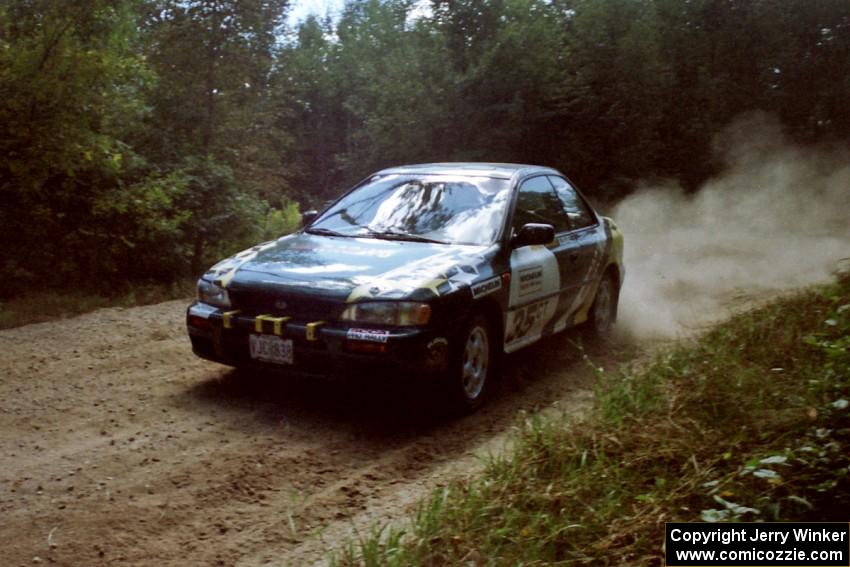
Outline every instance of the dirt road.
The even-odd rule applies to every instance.
[[[0,366],[0,536],[4,565],[54,564],[59,565],[303,565],[321,561],[354,529],[365,530],[371,521],[401,520],[430,489],[479,468],[479,456],[500,447],[518,412],[547,406],[559,399],[567,411],[581,411],[590,398],[589,370],[570,342],[577,335],[561,335],[507,360],[506,376],[487,409],[460,420],[433,410],[439,401],[426,391],[383,377],[364,383],[252,376],[194,358],[183,330],[184,301],[131,309],[105,309],[84,316],[0,332],[3,362]],[[596,353],[596,362],[629,358],[631,347],[619,345],[614,354]]]

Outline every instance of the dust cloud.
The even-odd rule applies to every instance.
[[[688,196],[674,183],[645,185],[618,205],[612,215],[625,234],[626,279],[620,302],[620,329],[639,338],[680,336],[698,330],[729,315],[731,311],[782,291],[828,280],[840,262],[850,256],[850,150],[846,147],[805,147],[790,143],[777,120],[760,112],[739,118],[715,139],[715,150],[725,166],[723,173],[705,183],[697,193]]]

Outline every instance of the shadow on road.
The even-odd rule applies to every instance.
[[[439,388],[424,381],[415,382],[403,376],[374,375],[325,378],[283,374],[262,373],[249,370],[227,370],[196,384],[185,392],[188,403],[238,414],[240,420],[249,419],[272,425],[285,423],[304,429],[320,428],[330,433],[334,431],[368,437],[381,441],[419,436],[445,426],[467,430],[473,436],[478,432],[499,430],[509,426],[519,410],[531,411],[549,405],[575,391],[589,388],[594,376],[587,358],[597,364],[611,365],[633,357],[637,347],[625,339],[616,339],[606,346],[581,347],[581,333],[574,331],[547,338],[532,346],[503,359],[501,376],[484,408],[472,416],[458,416],[446,408]]]

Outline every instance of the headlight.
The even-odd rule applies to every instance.
[[[200,279],[198,282],[197,291],[199,300],[210,305],[223,308],[229,308],[231,305],[228,294],[226,289],[206,280]]]
[[[385,302],[366,302],[353,304],[346,308],[341,316],[342,320],[361,323],[396,326],[409,326],[424,325],[428,323],[432,311],[428,304],[409,302],[383,301]]]

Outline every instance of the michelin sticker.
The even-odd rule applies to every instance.
[[[479,298],[487,295],[501,289],[502,285],[500,276],[496,276],[487,280],[485,280],[476,284],[471,287],[472,294],[474,298]]]
[[[385,330],[365,329],[352,328],[347,331],[346,336],[347,339],[352,340],[380,343],[388,343],[389,331]]]

